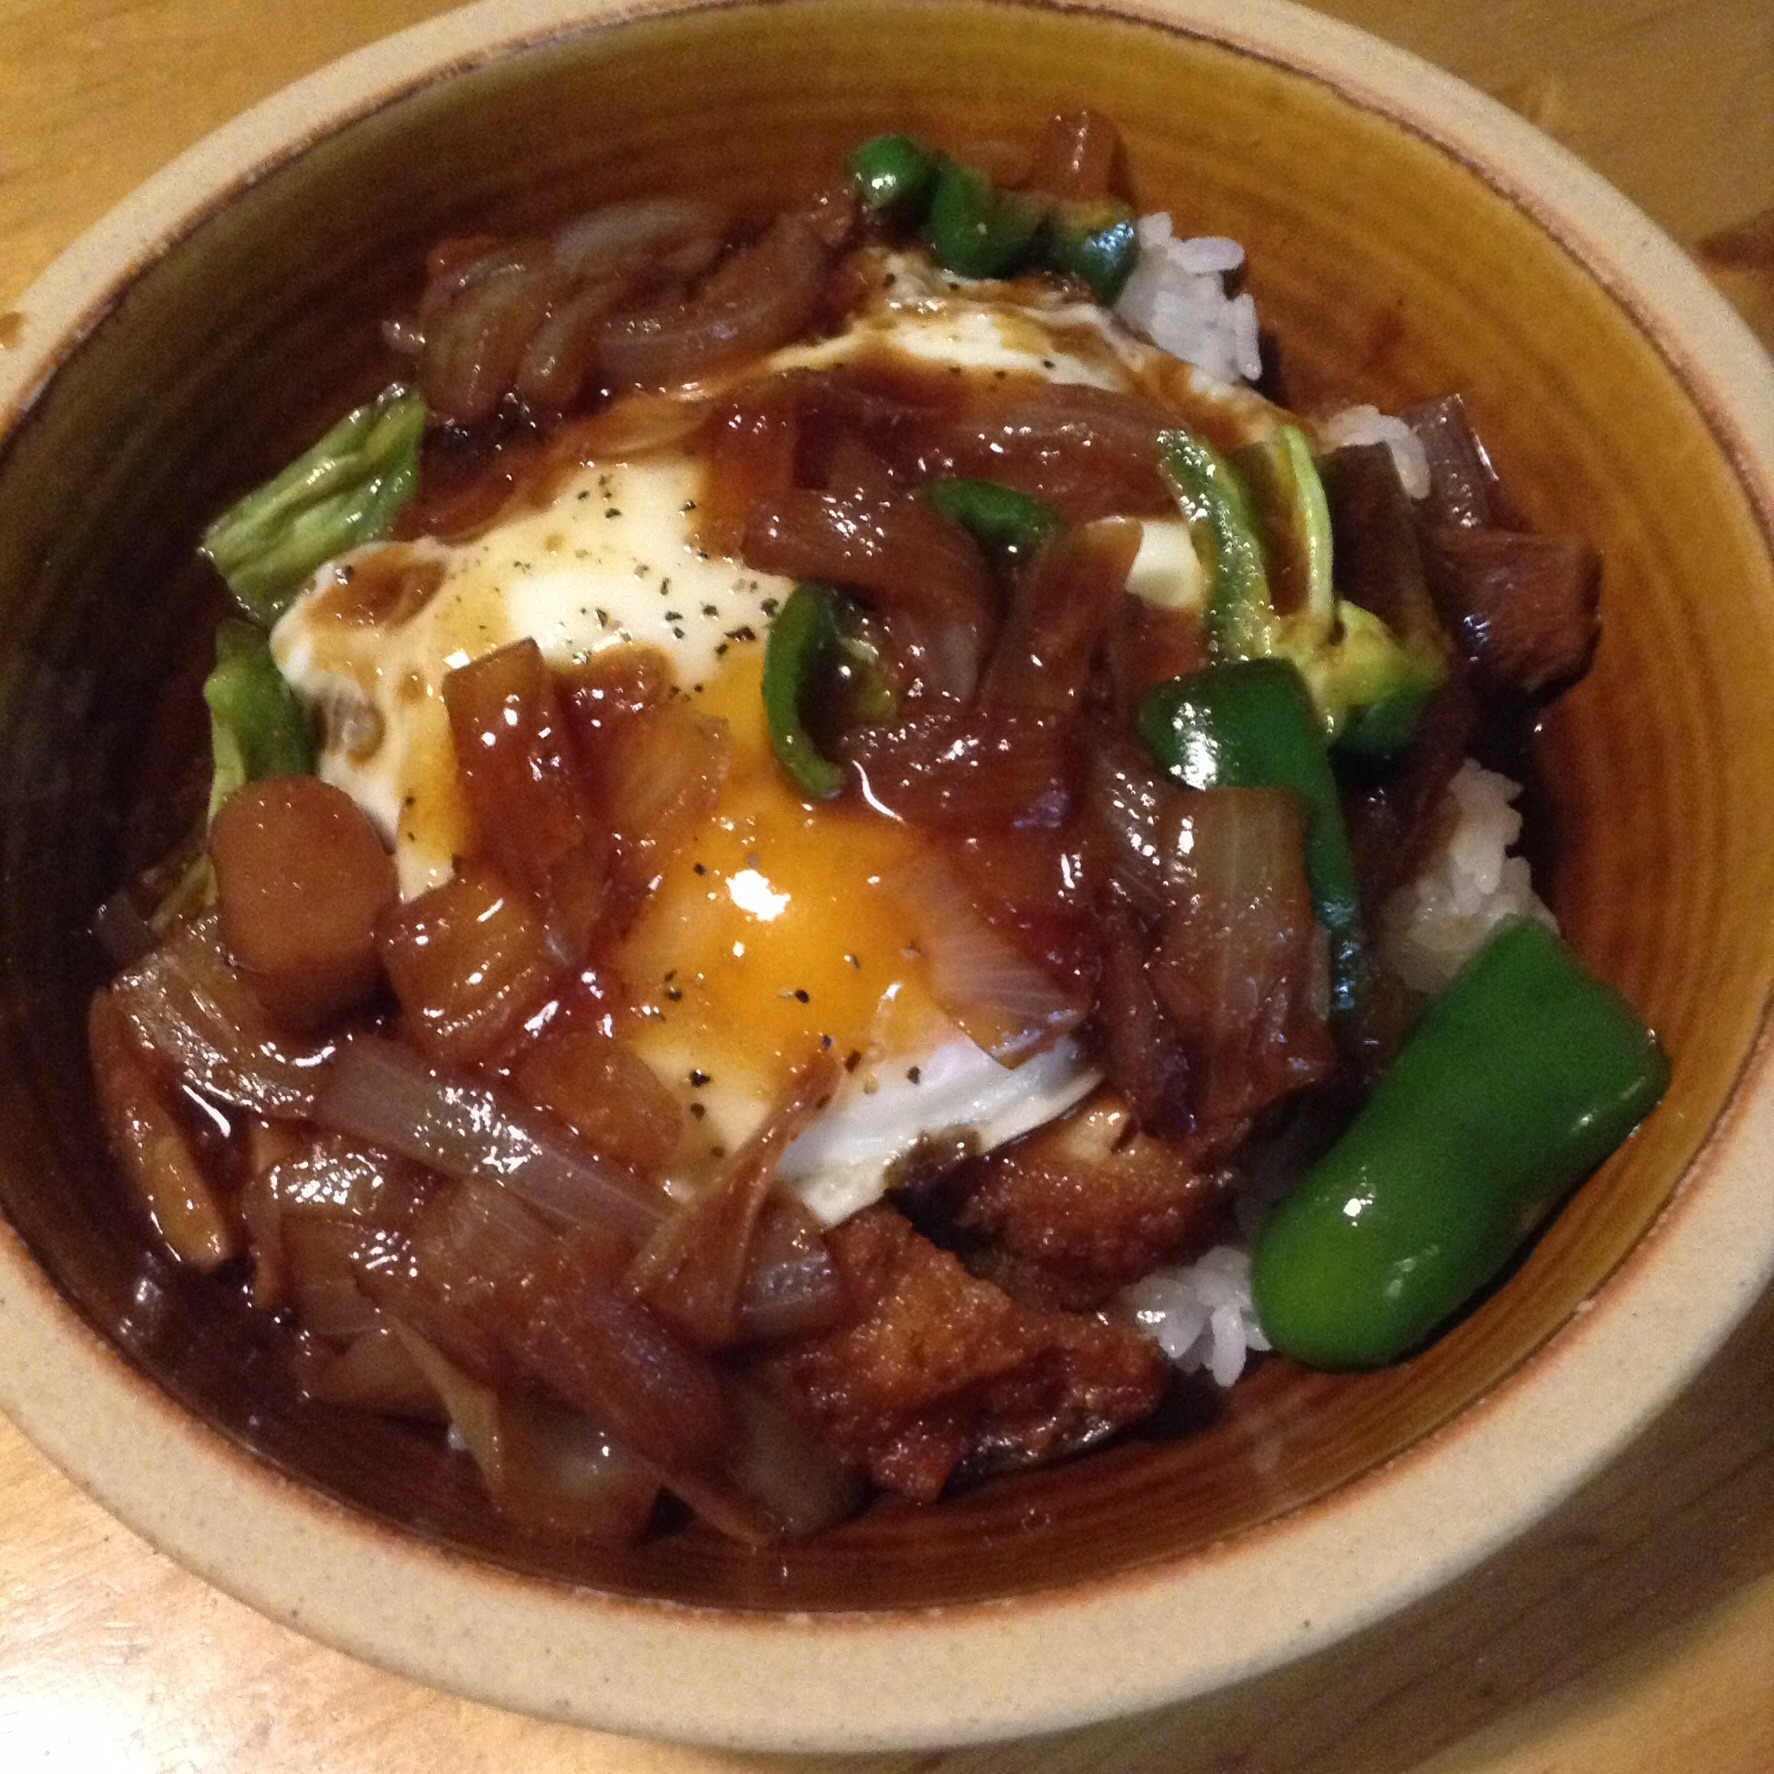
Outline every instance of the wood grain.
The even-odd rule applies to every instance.
[[[1763,1774],[1774,1765],[1774,1303],[1767,1300],[1688,1396],[1625,1458],[1534,1534],[1443,1595],[1321,1657],[1202,1703],[1033,1745],[827,1763],[860,1774],[1158,1771],[1174,1774],[1537,1774]],[[785,1770],[799,1763],[635,1743],[507,1716],[384,1675],[276,1627],[172,1566],[76,1491],[0,1421],[0,1766],[146,1774],[188,1769],[393,1774],[422,1770]],[[1327,9],[1424,53],[1520,108],[1611,177],[1685,243],[1750,241],[1704,255],[1717,282],[1764,328],[1774,311],[1761,216],[1774,202],[1774,19],[1763,0],[1501,0],[1487,8],[1396,0],[1342,0]],[[244,8],[230,0],[0,0],[0,311],[75,234],[172,155],[240,108],[356,44],[443,10],[422,0],[339,0],[327,7]]]

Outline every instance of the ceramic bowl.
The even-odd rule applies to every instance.
[[[1309,14],[1249,0],[1118,0],[1086,9],[962,0],[779,0],[773,4],[518,0],[452,14],[356,55],[249,113],[154,179],[29,291],[0,362],[0,942],[5,1051],[0,1097],[0,1402],[57,1461],[156,1545],[268,1613],[387,1666],[498,1703],[611,1728],[739,1745],[828,1748],[948,1742],[1053,1728],[1209,1689],[1307,1651],[1448,1579],[1553,1505],[1665,1402],[1747,1307],[1774,1264],[1774,1102],[1764,1030],[1774,966],[1774,852],[1765,796],[1774,775],[1774,399],[1768,362],[1676,250],[1618,196],[1507,112],[1403,54]],[[373,369],[377,320],[409,293],[428,241],[485,222],[539,222],[613,196],[693,189],[754,206],[813,185],[864,135],[904,127],[954,147],[1026,139],[1045,112],[1087,102],[1119,120],[1141,205],[1246,243],[1257,303],[1283,348],[1295,405],[1366,399],[1388,410],[1457,387],[1538,526],[1586,531],[1607,558],[1605,637],[1592,676],[1546,720],[1537,757],[1550,897],[1575,946],[1659,1028],[1675,1063],[1665,1106],[1554,1222],[1503,1286],[1425,1354],[1369,1376],[1309,1375],[1272,1360],[1219,1405],[1070,1465],[993,1482],[926,1511],[885,1505],[811,1543],[756,1556],[694,1530],[617,1552],[522,1537],[492,1517],[465,1465],[420,1431],[305,1407],[262,1328],[226,1294],[173,1271],[147,1247],[101,1157],[83,1055],[82,1006],[100,968],[85,928],[151,815],[206,632],[200,587],[181,568],[207,515],[290,454]]]

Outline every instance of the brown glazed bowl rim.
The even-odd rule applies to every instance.
[[[1334,1641],[1453,1578],[1551,1509],[1661,1409],[1724,1339],[1774,1271],[1774,1070],[1765,1020],[1726,1109],[1657,1222],[1587,1307],[1484,1399],[1404,1454],[1327,1497],[1201,1552],[1118,1577],[989,1602],[910,1612],[757,1615],[626,1599],[517,1576],[386,1527],[258,1463],[153,1386],[62,1299],[12,1231],[0,1221],[0,1406],[75,1480],[162,1551],[270,1616],[390,1669],[488,1702],[619,1731],[755,1749],[854,1750],[948,1744],[1058,1729],[1219,1688]],[[1116,0],[1090,9],[1221,42],[1311,76],[1452,155],[1537,221],[1622,304],[1672,367],[1731,463],[1767,535],[1774,534],[1774,365],[1676,246],[1598,177],[1514,115],[1437,69],[1348,27],[1274,0]],[[319,137],[455,70],[582,27],[702,8],[688,0],[486,0],[367,47],[259,105],[176,160],[79,241],[21,298],[22,333],[0,357],[0,418],[10,425],[138,271],[236,192]]]

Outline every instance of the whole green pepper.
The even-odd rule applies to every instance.
[[[1496,1276],[1568,1189],[1617,1147],[1664,1095],[1670,1067],[1655,1037],[1617,993],[1589,975],[1564,943],[1539,923],[1522,920],[1503,925],[1435,1002],[1350,1127],[1273,1215],[1255,1247],[1252,1282],[1258,1318],[1274,1347],[1312,1366],[1362,1369],[1391,1363],[1418,1345]]]
[[[1043,500],[1006,485],[986,479],[956,477],[931,480],[922,489],[923,495],[941,514],[965,528],[988,550],[1025,560],[1064,526],[1056,511]]]
[[[847,167],[865,209],[904,221],[919,219],[935,181],[939,158],[909,135],[881,135],[859,145],[848,158]]]
[[[798,585],[774,616],[767,641],[763,677],[763,693],[768,729],[777,758],[795,785],[811,800],[829,800],[841,793],[845,778],[842,766],[824,754],[806,726],[806,706],[823,676],[828,672],[839,647],[838,594],[829,587],[810,582]]]
[[[1037,206],[1017,193],[1001,191],[986,173],[944,158],[939,165],[924,227],[926,237],[939,264],[958,275],[971,278],[1000,278],[1027,267],[1043,216]]]

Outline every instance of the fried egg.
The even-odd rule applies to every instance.
[[[405,898],[447,881],[468,834],[441,688],[450,670],[525,636],[557,667],[631,644],[655,649],[670,661],[677,688],[731,727],[734,765],[712,822],[666,871],[623,942],[618,967],[634,1005],[624,1034],[686,1106],[692,1131],[681,1161],[691,1183],[760,1126],[797,1066],[822,1049],[842,1060],[845,1078],[827,1111],[787,1152],[779,1173],[830,1224],[876,1199],[920,1145],[960,1137],[985,1150],[1061,1114],[1092,1090],[1099,1075],[1080,1046],[1065,1039],[1010,1069],[975,1045],[937,1003],[891,880],[918,857],[918,836],[894,820],[843,804],[808,807],[785,780],[771,749],[760,690],[765,636],[790,583],[702,551],[694,529],[701,465],[677,442],[620,460],[587,462],[556,480],[550,499],[457,546],[431,540],[361,549],[323,568],[275,629],[272,649],[285,678],[322,715],[321,775],[353,796],[391,841]],[[830,366],[882,350],[968,373],[1014,373],[1134,392],[1145,352],[1094,307],[997,301],[909,271],[838,337],[782,351],[755,371]],[[1200,602],[1201,573],[1184,523],[1148,522],[1129,590],[1170,608]]]

